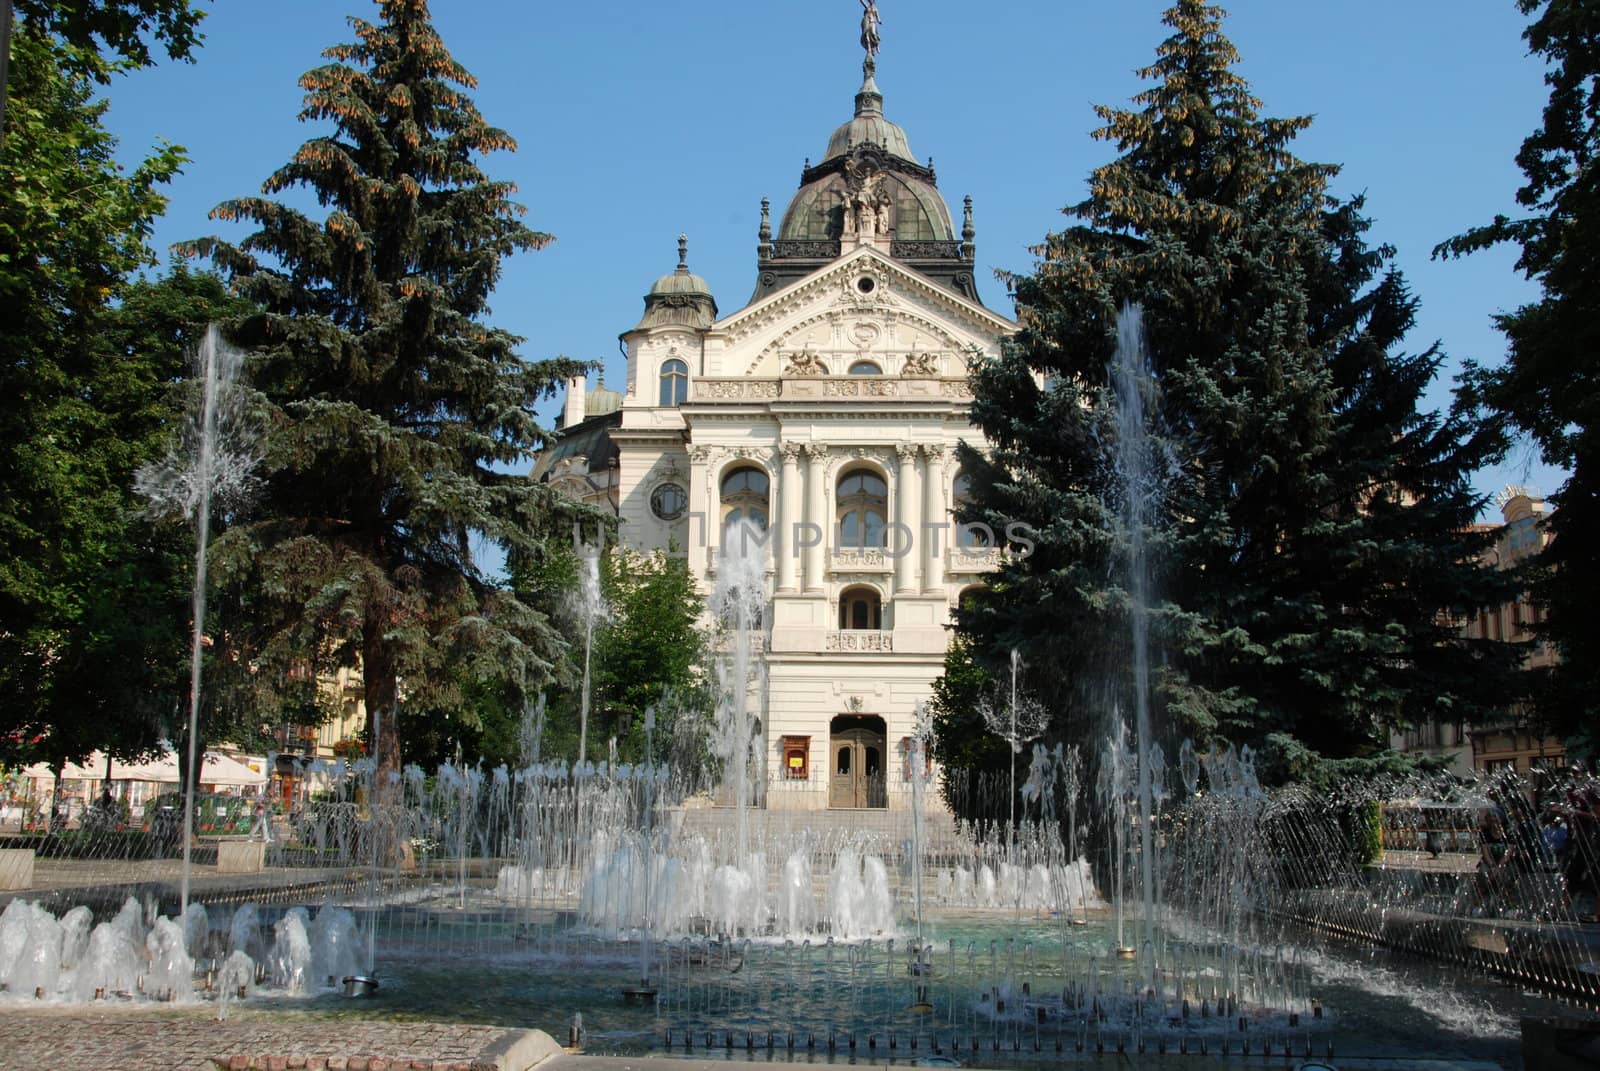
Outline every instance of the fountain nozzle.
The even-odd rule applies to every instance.
[[[348,997],[363,997],[373,995],[379,987],[379,983],[376,977],[353,975],[343,977],[344,995]]]

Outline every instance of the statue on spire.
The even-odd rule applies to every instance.
[[[867,53],[866,65],[870,71],[875,66],[875,58],[880,46],[879,28],[881,21],[875,0],[860,0],[863,8],[860,41],[861,45]]]

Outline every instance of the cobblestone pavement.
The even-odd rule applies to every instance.
[[[283,1019],[237,1012],[219,1023],[214,1009],[109,1009],[97,1011],[0,1007],[0,1071],[214,1071],[239,1069],[337,1071],[520,1071],[554,1048],[533,1032],[490,1026],[428,1023]]]

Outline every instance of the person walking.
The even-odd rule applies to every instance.
[[[250,835],[251,840],[257,839],[258,832],[263,843],[271,843],[270,810],[264,797],[257,797],[254,806],[254,819]]]

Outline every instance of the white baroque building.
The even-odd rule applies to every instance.
[[[757,736],[765,756],[767,807],[895,807],[905,804],[914,707],[942,671],[952,607],[994,567],[1003,533],[955,530],[950,511],[964,491],[952,448],[961,440],[982,445],[968,418],[968,361],[994,355],[1016,324],[982,306],[973,282],[974,252],[970,197],[958,233],[931,169],[915,161],[903,130],[885,119],[870,52],[852,119],[834,131],[821,163],[807,167],[774,235],[764,201],[755,290],[748,304],[723,317],[704,280],[688,271],[682,237],[677,269],[651,286],[640,323],[620,335],[628,355],[625,391],[586,390],[582,378],[570,382],[558,433],[535,467],[535,476],[617,511],[622,542],[633,549],[688,554],[691,573],[712,591],[731,525],[745,519],[765,531],[769,604],[759,645],[766,673]]]

